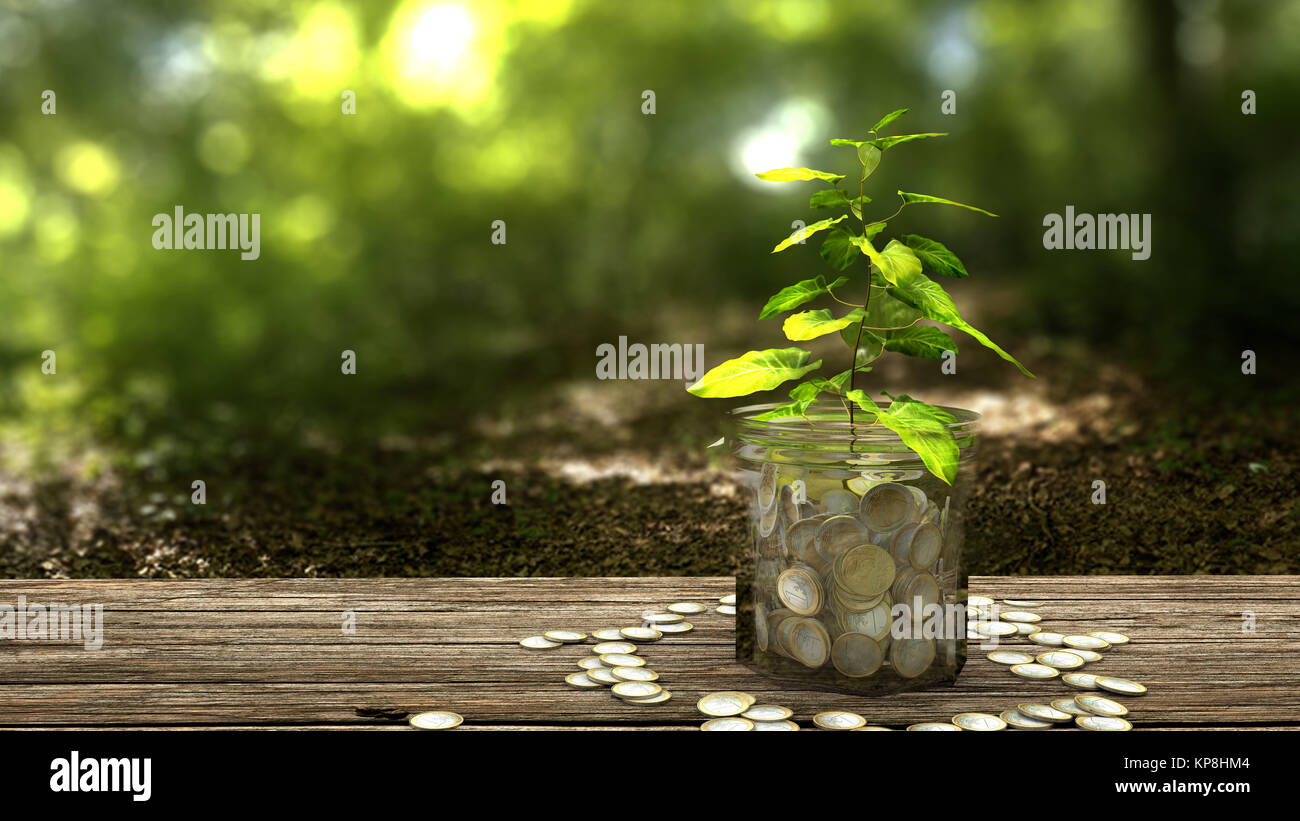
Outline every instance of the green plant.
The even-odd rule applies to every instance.
[[[864,192],[866,180],[877,169],[885,151],[899,144],[946,134],[926,133],[884,137],[879,132],[909,110],[900,108],[875,123],[868,140],[833,139],[831,145],[855,147],[861,168],[857,197],[839,187],[846,176],[807,168],[779,168],[756,175],[761,179],[776,182],[818,180],[834,186],[811,195],[810,208],[845,210],[843,214],[804,226],[776,245],[775,254],[826,230],[819,254],[836,273],[848,271],[859,258],[866,257],[866,293],[860,304],[842,299],[834,292],[852,282],[849,276],[840,276],[828,284],[822,275],[786,287],[770,298],[760,313],[759,320],[777,316],[825,295],[852,309],[837,317],[828,309],[804,310],[786,317],[783,328],[788,339],[801,342],[837,332],[853,352],[850,368],[832,377],[813,376],[789,391],[790,402],[757,417],[763,419],[801,417],[818,397],[827,393],[843,402],[851,431],[856,431],[855,408],[866,414],[860,424],[880,424],[895,432],[933,474],[950,485],[956,476],[959,448],[947,425],[956,420],[948,412],[905,395],[893,398],[883,409],[855,384],[857,375],[871,370],[870,364],[887,351],[923,358],[942,358],[945,351],[958,351],[954,340],[937,327],[917,324],[924,318],[965,332],[1031,377],[1027,369],[979,330],[963,320],[947,292],[925,273],[962,278],[969,275],[959,258],[938,241],[906,233],[877,249],[878,235],[909,205],[930,203],[954,206],[996,217],[983,209],[935,196],[898,191],[901,203],[892,215],[868,222],[865,211],[872,201]],[[740,396],[773,389],[787,380],[801,378],[821,368],[822,361],[809,362],[810,353],[797,347],[750,352],[716,366],[687,389],[696,396],[716,398]],[[859,233],[840,225],[851,216],[860,223]]]

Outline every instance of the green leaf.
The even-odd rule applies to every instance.
[[[829,140],[832,146],[849,146],[858,147],[864,144],[865,141],[859,141],[839,138]]]
[[[950,485],[955,481],[959,457],[959,449],[953,435],[939,414],[951,419],[950,415],[924,403],[909,398],[909,402],[893,402],[888,409],[877,411],[878,422],[898,434],[903,443],[917,453],[931,473]]]
[[[813,209],[824,209],[846,207],[850,204],[850,198],[847,192],[837,188],[833,188],[815,192],[810,199],[809,206]]]
[[[916,275],[921,275],[921,263],[911,249],[896,240],[891,240],[882,251],[877,251],[868,240],[860,238],[858,244],[870,258],[886,281],[895,285],[902,279],[909,279]]]
[[[921,261],[923,269],[935,274],[959,278],[968,277],[968,273],[959,259],[941,243],[913,234],[904,234],[901,239]]]
[[[920,133],[918,134],[904,135],[874,139],[868,142],[872,145],[883,151],[897,144],[919,139],[944,136],[948,136],[948,133]]]
[[[787,318],[783,326],[783,330],[789,340],[796,341],[804,341],[822,336],[839,330],[857,320],[850,314],[840,318],[833,317],[828,309],[818,309],[794,314]]]
[[[771,410],[755,416],[754,419],[758,421],[765,421],[802,416],[808,405],[804,403],[796,402],[792,402],[776,407]]]
[[[864,327],[873,330],[892,330],[906,328],[914,325],[921,317],[920,311],[890,295],[884,287],[873,287],[868,305]],[[860,317],[862,309],[857,309]]]
[[[813,380],[799,384],[789,392],[789,397],[797,402],[814,400],[820,390],[815,383],[817,381],[815,377]]]
[[[827,381],[836,389],[835,392],[842,393],[849,382],[852,371],[852,369],[841,372],[828,380]],[[872,371],[870,366],[855,369],[860,373]]]
[[[785,381],[803,376],[821,366],[821,360],[808,364],[809,352],[796,348],[749,351],[737,359],[728,360],[712,369],[687,389],[692,394],[703,397],[718,398],[741,396],[760,391],[770,390]]]
[[[930,203],[952,205],[985,214],[994,217],[999,216],[993,213],[977,207],[968,205],[943,198],[928,195],[898,191],[898,195],[902,198],[905,203]]]
[[[860,371],[864,371],[864,366],[868,365],[880,356],[884,350],[884,338],[871,331],[863,328],[854,359],[854,367]],[[843,329],[840,336],[851,349],[858,338],[858,329],[856,324]]]
[[[896,398],[886,393],[894,403],[917,403],[924,412],[932,416],[945,424],[951,424],[957,422],[957,418],[941,408],[937,406],[929,405],[906,394],[903,394]]]
[[[827,285],[823,276],[819,275],[812,279],[804,280],[792,286],[788,286],[770,298],[760,313],[759,319],[766,319],[806,303],[848,282],[848,277],[837,278],[831,285]]]
[[[941,286],[921,273],[918,269],[897,282],[889,291],[892,296],[918,309],[925,318],[943,323],[965,332],[1015,366],[1024,374],[1032,378],[1033,374],[984,334],[961,318],[951,298]]]
[[[933,326],[914,326],[887,332],[885,342],[885,349],[914,357],[940,359],[945,351],[957,352],[957,347],[949,336]]]
[[[802,241],[823,230],[847,218],[848,214],[832,219],[824,219],[797,230],[775,247],[771,253],[776,253]]]
[[[862,175],[860,179],[864,181],[872,174],[879,164],[882,157],[882,153],[879,148],[868,143],[859,144],[857,152],[859,160],[863,167]]]
[[[798,181],[818,179],[830,182],[836,182],[844,178],[844,175],[835,174],[802,167],[797,168],[779,168],[756,174],[758,178],[767,181]]]
[[[879,120],[871,130],[878,133],[883,128],[898,119],[909,111],[908,107],[892,111]]]
[[[838,272],[846,270],[850,265],[860,257],[861,253],[857,247],[853,244],[851,235],[842,228],[836,228],[825,239],[820,249],[820,255],[832,269]]]
[[[852,401],[864,410],[870,413],[878,415],[881,412],[878,406],[863,390],[855,389],[846,393],[846,398]],[[874,424],[875,418],[870,422],[864,424]]]

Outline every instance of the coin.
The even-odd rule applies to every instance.
[[[960,731],[962,729],[950,723],[932,722],[924,722],[911,725],[907,727],[907,731]]]
[[[1041,630],[1028,636],[1028,640],[1041,645],[1058,647],[1062,645],[1065,635],[1058,633]]]
[[[1054,650],[1038,654],[1036,659],[1039,664],[1048,666],[1063,670],[1077,669],[1083,666],[1084,660],[1072,652],[1060,650]]]
[[[843,675],[854,678],[867,676],[877,671],[883,662],[884,656],[879,644],[875,639],[862,633],[847,632],[836,638],[831,647],[831,658],[833,666]]]
[[[1030,635],[1039,632],[1040,628],[1031,623],[1015,623],[1016,628],[1019,635]]]
[[[1117,717],[1092,715],[1093,716],[1080,716],[1075,719],[1075,724],[1084,729],[1098,731],[1127,731],[1132,729],[1132,724],[1125,719]]]
[[[1112,645],[1121,645],[1130,643],[1131,639],[1126,635],[1114,632],[1106,631],[1091,631],[1088,635],[1101,639]]]
[[[1104,640],[1098,637],[1089,635],[1069,635],[1063,637],[1062,642],[1066,647],[1088,649],[1096,651],[1109,649],[1110,644]]]
[[[411,727],[423,730],[441,730],[455,728],[463,722],[463,717],[457,713],[446,711],[426,711],[411,716],[408,721]]]
[[[692,602],[677,602],[669,605],[666,609],[671,612],[676,614],[691,615],[706,612],[707,608],[703,605]]]
[[[861,727],[855,728],[855,731],[892,731],[892,728],[874,725],[865,725]]]
[[[838,489],[825,492],[820,500],[826,512],[834,514],[847,514],[855,512],[858,508],[859,501],[857,496],[847,490]]]
[[[822,524],[822,519],[808,518],[796,522],[788,528],[786,535],[786,544],[790,555],[794,558],[807,563],[814,563],[820,561],[820,557],[816,550],[816,536]]]
[[[782,485],[778,498],[778,507],[784,524],[788,526],[798,519],[799,515],[799,507],[794,498],[794,493],[790,485]]]
[[[1012,665],[1009,670],[1014,674],[1021,677],[1029,679],[1048,679],[1053,678],[1059,675],[1059,671],[1054,667],[1033,663]]]
[[[891,649],[891,662],[897,674],[905,678],[913,678],[928,669],[933,661],[936,653],[935,642],[931,639],[902,639],[894,642]]]
[[[1036,659],[1029,654],[1013,651],[995,651],[988,654],[988,658],[993,661],[1000,664],[1013,665],[1033,663]]]
[[[775,504],[762,512],[759,521],[759,534],[763,537],[768,537],[776,530],[779,520],[779,510]]]
[[[543,636],[533,636],[523,639],[518,643],[522,646],[531,649],[550,649],[561,646],[563,642],[552,641]]]
[[[871,637],[879,642],[888,635],[892,625],[891,607],[893,601],[885,601],[868,611],[863,613],[845,612],[840,614],[841,626],[848,632],[861,633]]]
[[[746,693],[735,691],[723,691],[709,694],[702,697],[697,703],[697,710],[706,715],[722,717],[739,715],[749,709],[755,702],[754,698]]]
[[[611,672],[614,677],[624,681],[638,681],[645,682],[656,681],[659,677],[658,673],[646,667],[630,666],[620,666],[612,668]]]
[[[816,668],[825,664],[830,654],[831,641],[825,626],[815,619],[804,618],[792,629],[788,646],[795,660],[811,668]]]
[[[1077,689],[1092,690],[1098,689],[1095,682],[1097,676],[1093,674],[1081,673],[1066,673],[1061,676],[1062,682]]]
[[[891,552],[896,560],[901,564],[909,565],[915,569],[922,570],[930,567],[938,560],[942,545],[942,533],[935,524],[923,523],[905,525],[898,531],[891,543]]]
[[[1071,714],[1048,705],[1032,703],[1018,705],[1017,710],[1023,715],[1040,720],[1056,723],[1065,723],[1070,721],[1074,718]]]
[[[725,615],[735,615],[737,611],[735,606],[727,605],[719,605],[715,610],[719,613]]]
[[[1021,713],[1017,710],[1008,710],[1001,713],[1000,718],[1008,725],[1020,729],[1042,729],[1052,727],[1052,722],[1045,721],[1027,716]]]
[[[662,689],[660,692],[647,698],[624,698],[624,703],[639,704],[655,704],[664,702],[669,700],[672,696],[671,692]]]
[[[835,573],[837,583],[845,588],[850,594],[860,597],[869,597],[879,595],[890,589],[895,577],[895,567],[892,557],[880,547],[870,544],[859,544],[845,552],[836,560]]]
[[[1107,676],[1098,676],[1095,681],[1098,688],[1117,694],[1138,696],[1147,693],[1147,687],[1137,682],[1122,678]]]
[[[938,604],[941,594],[937,580],[930,573],[920,572],[907,584],[902,601],[916,614],[924,613],[927,606]]]
[[[627,653],[610,653],[600,655],[599,658],[603,666],[612,668],[619,667],[642,667],[646,665],[646,660],[635,655]]]
[[[1005,637],[1018,634],[1018,630],[1014,624],[996,621],[982,621],[978,623],[978,630],[982,635],[992,637]]]
[[[599,656],[591,656],[582,659],[576,664],[584,670],[596,669],[605,667]]]
[[[591,648],[592,652],[597,656],[609,654],[635,654],[638,648],[635,644],[624,641],[612,641],[596,644]]]
[[[746,718],[756,721],[777,721],[787,719],[792,716],[793,711],[788,708],[777,705],[754,705],[740,715]]]
[[[622,638],[619,628],[602,628],[592,632],[592,637],[599,641],[616,641]]]
[[[824,601],[822,585],[817,575],[802,567],[793,567],[783,572],[777,580],[777,594],[783,604],[796,614],[803,615],[811,615],[821,610]]]
[[[916,506],[916,500],[906,486],[892,482],[885,482],[873,486],[863,495],[859,504],[859,514],[868,527],[878,533],[887,533],[896,530],[909,520]]]
[[[754,731],[798,731],[800,728],[795,722],[787,720],[775,720],[771,721],[754,721]]]
[[[584,689],[591,689],[603,686],[601,683],[592,679],[588,675],[586,671],[569,674],[565,677],[565,681],[572,686]]]
[[[856,517],[849,515],[837,515],[824,520],[817,533],[815,544],[817,554],[821,560],[820,564],[831,565],[841,554],[858,545],[870,542],[871,535],[867,528]]]
[[[967,602],[968,607],[974,608],[991,606],[995,603],[993,599],[984,596],[968,595]]]
[[[1101,654],[1097,653],[1093,651],[1080,648],[1071,648],[1068,652],[1078,656],[1086,663],[1098,661],[1102,658]]]
[[[546,639],[557,642],[566,643],[574,643],[583,641],[587,638],[587,634],[578,631],[570,630],[552,630],[547,631],[543,634]]]
[[[1035,608],[1043,605],[1043,602],[1037,601],[1015,600],[1003,600],[1002,604],[1012,607],[1023,608]]]
[[[735,592],[730,594],[727,594],[719,598],[719,603],[725,605],[731,605],[733,606],[737,604],[737,598]]]
[[[1111,699],[1099,695],[1085,694],[1077,696],[1073,699],[1082,709],[1082,714],[1089,714],[1119,717],[1127,714],[1128,710],[1125,706]]]
[[[1011,622],[1036,623],[1041,621],[1041,617],[1034,613],[1022,611],[1005,611],[1000,613],[1001,620]]]
[[[602,667],[590,669],[586,671],[588,678],[601,684],[606,685],[612,685],[617,683],[621,680],[614,676],[611,669]]]
[[[650,613],[643,615],[643,622],[647,622],[656,626],[660,625],[678,623],[684,620],[683,615],[672,613]]]
[[[701,726],[701,730],[706,731],[754,731],[755,725],[751,720],[740,718],[730,717],[728,718],[717,718],[704,722]]]
[[[1004,730],[1007,726],[1007,722],[997,716],[984,713],[962,713],[953,717],[952,724],[965,730],[980,731],[993,731]]]
[[[614,684],[611,688],[611,693],[620,698],[630,698],[639,699],[650,698],[662,692],[662,686],[649,681],[625,681]],[[630,670],[641,668],[626,668]]]
[[[661,638],[663,634],[658,630],[653,628],[633,626],[620,629],[621,635],[625,638],[637,641],[655,641]]]
[[[671,624],[662,624],[655,626],[662,634],[677,634],[689,632],[693,629],[693,624],[686,622]]]
[[[862,726],[867,723],[865,718],[855,713],[840,711],[827,711],[816,714],[812,719],[815,725],[824,729],[833,730],[849,730]]]
[[[1076,699],[1072,698],[1055,700],[1051,702],[1051,706],[1061,711],[1076,716],[1093,714],[1080,706]]]

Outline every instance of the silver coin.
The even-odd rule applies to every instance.
[[[582,689],[590,689],[599,688],[603,686],[600,682],[594,680],[589,677],[587,671],[572,673],[565,677],[565,681],[572,686]]]
[[[988,658],[996,663],[1008,665],[1029,664],[1035,661],[1034,656],[1025,653],[1013,651],[995,651],[988,654]]]
[[[1114,632],[1106,631],[1091,631],[1088,635],[1101,639],[1112,645],[1121,645],[1130,643],[1131,639],[1126,635]]]
[[[1074,716],[1094,714],[1080,706],[1076,699],[1072,698],[1055,700],[1051,702],[1051,706],[1063,712],[1069,713]]]
[[[426,730],[442,730],[455,728],[463,722],[463,717],[456,713],[447,711],[426,711],[411,716],[408,720],[409,725],[415,729]]]
[[[726,718],[717,718],[704,722],[701,726],[701,730],[708,731],[754,731],[755,725],[751,720],[735,717],[728,717]]]
[[[560,646],[564,643],[557,641],[553,641],[541,635],[525,638],[519,642],[520,645],[529,649],[552,649]]]
[[[1125,719],[1117,717],[1091,715],[1093,716],[1080,716],[1075,719],[1076,725],[1084,729],[1099,731],[1127,731],[1132,729],[1132,724]]]
[[[1034,703],[1019,704],[1017,709],[1022,715],[1041,720],[1056,723],[1063,723],[1071,721],[1074,717],[1070,714],[1049,705]]]
[[[1041,645],[1058,647],[1062,646],[1065,636],[1059,633],[1041,630],[1028,636],[1028,640]]]
[[[708,694],[702,697],[697,703],[697,708],[702,714],[719,717],[736,716],[748,710],[754,703],[754,698],[746,693],[734,691],[725,691]]]
[[[754,731],[798,731],[800,728],[795,722],[787,720],[779,720],[763,721],[754,721]]]
[[[981,731],[993,731],[1002,730],[1007,727],[1007,722],[997,716],[984,713],[962,713],[953,717],[952,723],[964,730]]]
[[[932,722],[924,722],[911,725],[907,727],[907,731],[956,731],[960,732],[962,729],[950,723]]]
[[[661,686],[649,681],[625,681],[612,685],[611,691],[616,697],[623,698],[642,699],[651,698],[663,691]],[[627,668],[631,669],[641,669],[639,668]]]
[[[673,624],[660,624],[655,627],[663,634],[677,634],[689,632],[693,629],[693,625],[687,621]]]
[[[1041,664],[1031,663],[1012,665],[1010,669],[1013,674],[1028,679],[1048,679],[1053,678],[1059,675],[1059,671],[1055,668]]]
[[[756,721],[777,721],[787,719],[792,716],[793,711],[788,708],[777,705],[754,705],[740,715],[748,719]]]
[[[1113,700],[1099,695],[1085,694],[1077,696],[1073,699],[1082,709],[1085,714],[1119,717],[1126,715],[1129,711],[1125,706]]]
[[[632,643],[624,641],[600,642],[591,648],[592,653],[597,656],[609,654],[633,654],[637,652],[638,646]]]
[[[692,615],[702,613],[707,611],[707,607],[698,603],[690,602],[677,602],[669,605],[666,609],[672,613],[684,615]]]
[[[1036,614],[1024,611],[1005,611],[1000,613],[1000,618],[1004,621],[1022,623],[1036,623],[1041,621],[1041,617]]]
[[[1098,688],[1117,694],[1125,695],[1138,696],[1145,694],[1148,690],[1145,686],[1137,682],[1121,678],[1109,676],[1098,676],[1095,681]]]
[[[1062,682],[1076,689],[1091,690],[1098,689],[1095,682],[1097,676],[1093,674],[1072,672],[1061,675]]]
[[[1001,713],[1000,718],[1008,725],[1020,729],[1044,729],[1053,726],[1052,722],[1045,721],[1027,716],[1021,713],[1017,710],[1009,710]]]
[[[643,615],[643,621],[655,626],[667,624],[679,623],[685,619],[682,615],[674,613],[649,613]]]
[[[1038,654],[1036,659],[1039,664],[1053,667],[1059,670],[1068,670],[1080,668],[1085,663],[1082,658],[1072,652],[1061,650],[1053,650]]]
[[[580,660],[577,665],[584,670],[598,669],[606,666],[601,660],[599,656],[591,656]]]
[[[1096,651],[1109,649],[1110,644],[1103,639],[1095,636],[1087,635],[1068,635],[1063,637],[1062,642],[1066,647],[1088,649]]]
[[[646,664],[646,660],[638,656],[627,653],[609,653],[598,656],[602,666],[611,668],[622,667],[644,667]]]
[[[851,730],[866,724],[866,719],[859,714],[842,711],[826,711],[813,716],[813,723],[818,727],[831,730]]]
[[[735,615],[737,611],[735,606],[727,605],[719,605],[715,610],[719,613],[725,615]]]

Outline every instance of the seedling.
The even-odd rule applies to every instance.
[[[805,418],[807,409],[824,394],[842,402],[852,434],[861,426],[879,424],[895,432],[935,476],[951,485],[956,475],[960,449],[947,425],[957,420],[948,412],[906,395],[881,394],[891,401],[883,408],[857,385],[858,375],[872,371],[871,364],[888,351],[921,358],[942,358],[945,351],[958,352],[952,337],[935,326],[917,324],[924,319],[961,330],[1032,378],[1033,374],[999,346],[961,317],[950,297],[928,274],[964,278],[969,273],[955,254],[939,242],[910,233],[884,243],[880,235],[907,206],[927,203],[954,206],[994,217],[989,211],[940,197],[897,191],[902,203],[890,216],[868,221],[865,216],[872,199],[865,194],[865,182],[878,167],[885,152],[901,143],[947,135],[935,132],[883,137],[880,132],[908,111],[900,108],[878,121],[866,140],[833,139],[830,144],[854,148],[860,165],[858,195],[840,188],[845,175],[804,168],[778,168],[758,174],[759,179],[778,182],[819,180],[833,185],[812,195],[809,207],[845,212],[804,226],[774,246],[775,254],[826,231],[819,254],[835,273],[848,272],[864,256],[867,275],[856,283],[851,276],[840,276],[828,284],[822,274],[787,287],[770,298],[758,317],[762,320],[782,314],[825,296],[851,309],[837,317],[826,307],[789,314],[782,330],[791,341],[806,341],[837,332],[852,352],[849,368],[829,378],[813,375],[789,391],[790,401],[756,418],[763,420]],[[770,390],[787,381],[806,377],[822,367],[822,360],[810,362],[811,353],[797,347],[752,351],[713,368],[686,390],[698,396],[710,398],[734,397]],[[861,302],[841,299],[846,288],[866,286]],[[856,220],[860,230],[850,230],[849,217]]]

